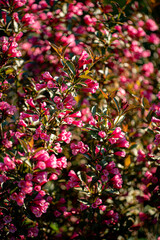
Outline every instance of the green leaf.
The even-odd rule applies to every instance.
[[[50,181],[46,183],[43,187],[43,189],[50,193],[52,193],[55,187],[54,182],[52,181]]]
[[[117,116],[114,121],[114,125],[116,125],[122,122],[125,118],[125,116],[123,115],[119,116]]]
[[[59,231],[59,227],[57,223],[53,223],[53,221],[50,225],[50,227],[51,227],[53,231],[58,232]]]
[[[94,54],[91,48],[87,46],[86,46],[89,53],[93,61],[94,57]]]
[[[72,62],[67,60],[65,63],[70,71],[73,75],[76,75],[76,69],[73,63]]]
[[[125,110],[123,113],[124,114],[125,114],[130,111],[133,110],[137,109],[141,106],[139,105],[130,104]]]
[[[94,106],[91,108],[91,112],[94,117],[96,114],[96,106]]]
[[[18,138],[19,141],[22,147],[27,154],[28,152],[28,147],[25,141],[21,139]]]
[[[49,43],[50,45],[61,58],[61,52],[60,52],[58,47],[54,44]]]
[[[86,205],[88,205],[88,201],[86,200],[78,199],[78,201]]]
[[[85,182],[86,184],[87,182],[87,176],[85,172],[84,171],[81,171],[77,172],[77,174],[81,181]]]
[[[114,126],[114,122],[111,117],[107,116],[106,116],[103,118],[107,121],[108,120],[111,124],[111,128],[115,127]]]
[[[129,150],[131,150],[137,147],[137,144],[132,144],[129,148]]]
[[[8,68],[6,71],[6,75],[14,72],[15,70],[12,68]]]
[[[150,111],[149,112],[146,118],[148,122],[149,123],[150,123],[153,115],[153,111],[152,110]]]
[[[66,50],[70,44],[71,43],[68,44],[62,48],[62,55],[64,56]]]
[[[113,99],[115,107],[116,107],[118,113],[120,113],[120,110],[118,102],[115,97]]]
[[[94,177],[93,177],[91,182],[89,184],[89,188],[91,188],[94,184],[98,182],[98,177],[96,176]]]
[[[83,156],[85,156],[88,160],[92,160],[91,156],[87,154],[83,154]]]
[[[88,79],[90,79],[94,81],[94,80],[91,76],[87,75],[80,75],[79,78]]]

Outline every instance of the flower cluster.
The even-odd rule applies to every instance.
[[[149,6],[145,9],[143,2],[125,1],[120,2],[116,1],[107,1],[75,0],[56,1],[52,0],[0,0],[0,33],[0,146],[0,239],[26,239],[30,238],[43,239],[136,239],[140,238],[151,239],[159,239],[160,182],[159,178],[160,164],[159,156],[160,134],[160,74],[159,70],[160,42],[159,26],[150,14]]]

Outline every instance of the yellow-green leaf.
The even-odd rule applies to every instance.
[[[131,164],[131,158],[129,154],[125,159],[124,162],[124,164],[126,168],[130,166],[129,165]]]

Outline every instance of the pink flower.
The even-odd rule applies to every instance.
[[[35,177],[34,176],[34,181],[40,184],[41,185],[45,184],[45,183],[49,180],[47,179],[48,173],[44,171],[45,172],[41,172],[37,173]]]
[[[148,215],[142,212],[140,212],[139,215],[140,220],[143,221],[147,220],[148,219]]]
[[[100,205],[102,202],[103,201],[99,198],[97,198],[95,203],[98,205]]]
[[[83,114],[79,111],[75,112],[75,113],[68,115],[73,118],[77,117],[81,117],[82,115]]]
[[[37,226],[29,228],[28,232],[27,237],[34,238],[32,237],[37,237],[38,235],[39,230]]]
[[[55,143],[55,145],[54,149],[59,153],[63,152],[62,151],[62,149],[60,143]]]
[[[27,173],[25,176],[25,180],[27,181],[31,181],[33,179],[33,175],[31,173]]]
[[[157,95],[157,96],[160,101],[160,90]]]
[[[106,167],[107,170],[109,171],[113,169],[116,165],[112,160],[111,163],[110,161]]]
[[[55,88],[56,87],[55,83],[51,80],[50,79],[47,83],[47,87],[50,88]]]
[[[85,80],[85,85],[86,83],[87,87],[83,87],[83,91],[86,92],[88,92],[95,93],[98,88],[99,90],[99,86],[98,82],[90,79],[86,79],[88,80]]]
[[[125,157],[126,155],[127,154],[123,151],[118,151],[113,153],[118,156]]]
[[[146,160],[146,156],[144,152],[142,150],[138,150],[138,153],[137,162],[144,162]]]
[[[35,105],[32,98],[28,99],[26,101],[31,107],[35,108]]]
[[[13,15],[14,20],[18,23],[19,21],[18,13],[16,12],[14,12]]]
[[[96,165],[96,170],[99,171],[103,170],[102,169],[102,166],[99,164]]]
[[[53,168],[53,169],[57,168],[57,159],[55,155],[53,153],[48,160],[46,162],[46,167],[49,168]]]
[[[58,158],[57,161],[57,167],[61,169],[62,168],[66,168],[67,166],[67,160],[65,156],[64,157]]]
[[[83,51],[78,61],[79,67],[80,68],[85,64],[87,64],[91,62],[91,59],[87,60],[87,59],[89,56],[89,54],[85,51]]]
[[[42,161],[38,161],[35,167],[35,169],[38,168],[42,170],[46,169],[46,163]]]
[[[98,134],[101,138],[105,138],[106,134],[104,131],[100,131]]]
[[[150,62],[145,64],[144,64],[142,68],[142,71],[144,71],[144,75],[147,77],[149,77],[154,71],[154,67],[152,62]]]
[[[108,177],[106,175],[102,175],[101,178],[102,182],[107,182],[108,181]]]
[[[157,134],[155,137],[154,143],[157,145],[159,145],[160,143],[160,134]]]
[[[144,37],[146,34],[142,27],[138,27],[137,32],[137,36],[140,37]]]
[[[49,137],[50,138],[46,133],[40,133],[40,138],[46,141],[49,141]]]
[[[10,199],[16,201],[18,196],[16,192],[15,192],[10,195]]]
[[[9,228],[9,232],[14,233],[18,230],[17,229],[14,225],[15,224],[10,224]]]
[[[32,120],[35,121],[39,120],[39,116],[35,114],[33,115],[32,116]]]
[[[61,214],[62,213],[57,210],[55,211],[54,212],[55,217],[59,217]]]
[[[135,37],[133,36],[137,35],[138,32],[137,29],[130,25],[129,24],[127,31],[128,29],[128,33],[131,37]]]
[[[35,23],[34,16],[33,14],[27,13],[23,16],[23,17],[21,21],[26,23],[24,24],[26,25],[30,25],[34,23]]]
[[[75,187],[79,185],[80,180],[74,171],[75,170],[70,170],[69,174],[67,175],[70,176],[70,179],[66,185],[67,189],[69,189]]]
[[[49,159],[49,155],[47,151],[45,150],[41,150],[37,152],[33,157],[35,160],[40,161],[44,161],[44,162],[48,160]]]
[[[92,202],[92,206],[91,204],[92,208],[97,208],[97,204],[94,202],[93,204]]]
[[[105,169],[102,171],[105,176],[108,176],[109,174],[108,170],[106,169]],[[107,164],[108,168],[109,170],[110,168]]]
[[[113,184],[113,187],[119,189],[122,187],[122,183],[123,183],[122,179],[120,175],[115,175],[111,180]]]
[[[3,221],[8,224],[9,223],[12,221],[12,217],[8,215],[6,215],[5,217],[4,215]]]
[[[151,122],[158,123],[160,123],[160,119],[156,118],[157,117],[152,117]]]
[[[117,147],[128,148],[129,148],[129,143],[125,138],[121,138],[123,139],[120,139],[116,142],[117,146]]]
[[[63,141],[67,143],[70,143],[72,135],[71,132],[67,132],[66,130],[62,130],[62,131],[59,135],[57,140],[59,141]]]
[[[24,204],[25,194],[21,192],[17,195],[16,199],[17,205],[22,206]]]
[[[50,73],[49,72],[45,72],[42,74],[42,78],[46,81],[50,81],[49,80],[55,81],[54,80]]]
[[[37,83],[36,86],[36,90],[38,91],[46,87],[47,85],[45,83],[41,84]]]
[[[154,20],[150,19],[149,18],[146,22],[146,28],[151,31],[155,31],[158,30],[158,27]]]
[[[5,137],[2,141],[2,144],[7,148],[11,148],[12,146],[12,141],[10,141],[6,138]]]
[[[52,180],[57,180],[58,178],[57,174],[53,173],[52,173],[49,178],[50,182]]]
[[[152,43],[156,45],[159,45],[160,41],[160,38],[155,34],[153,33],[149,35],[148,38],[148,42]]]
[[[80,207],[81,211],[83,211],[88,208],[88,206],[82,203],[80,203]]]
[[[13,168],[14,170],[16,166],[14,162],[7,156],[5,157],[4,158],[4,163],[8,168],[12,170]]]
[[[84,122],[83,124],[82,120],[74,120],[73,123],[75,125],[78,127],[83,127],[84,126]]]
[[[112,5],[108,4],[104,6],[104,13],[108,13],[113,12]]]

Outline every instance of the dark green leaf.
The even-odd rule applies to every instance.
[[[65,63],[70,71],[73,75],[76,75],[76,69],[73,63],[72,62],[67,60]]]

